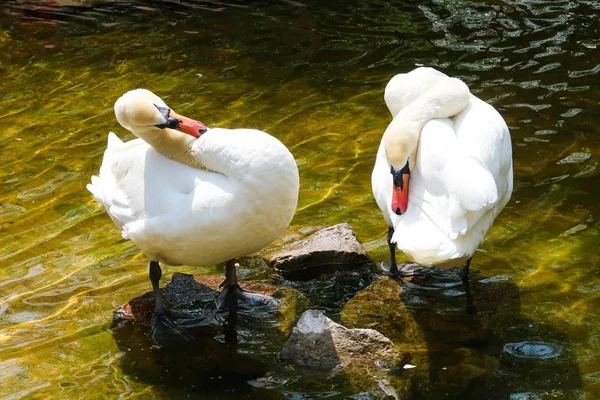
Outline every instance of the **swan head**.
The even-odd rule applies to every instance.
[[[426,67],[419,67],[409,72],[395,75],[386,86],[384,96],[385,103],[394,119],[390,124],[383,137],[383,142],[393,181],[392,202],[391,207],[393,212],[399,216],[407,212],[408,202],[410,173],[414,168],[416,160],[416,150],[419,138],[420,130],[404,116],[396,118],[400,112],[412,103],[428,89],[434,86],[448,76],[432,68]]]
[[[411,170],[414,166],[415,156],[408,155],[405,150],[408,147],[403,144],[399,146],[395,146],[394,144],[388,145],[389,141],[384,140],[384,144],[390,166],[390,172],[392,176],[393,187],[392,192],[392,198],[391,207],[393,212],[398,215],[402,215],[406,212],[408,207],[409,185]]]
[[[146,140],[149,134],[160,135],[166,132],[171,135],[187,135],[197,138],[207,131],[206,125],[200,122],[181,115],[177,114],[167,106],[165,102],[149,90],[143,89],[136,89],[128,92],[121,96],[116,102],[114,106],[115,115],[119,123],[124,127],[143,139]]]
[[[397,117],[391,122],[383,137],[383,144],[385,151],[386,158],[390,166],[390,172],[392,176],[393,183],[391,208],[393,212],[398,215],[402,215],[406,212],[408,207],[409,185],[411,171],[415,168],[417,149],[420,131],[416,131],[413,129],[407,129],[406,122],[403,118]]]

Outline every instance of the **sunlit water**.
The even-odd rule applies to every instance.
[[[103,1],[7,1],[0,12],[0,150],[0,398],[138,398],[199,396],[200,387],[136,375],[132,360],[109,331],[113,308],[149,289],[145,257],[129,242],[125,242],[84,186],[99,167],[108,131],[131,138],[115,121],[111,105],[126,90],[143,86],[159,94],[178,112],[199,119],[209,126],[258,128],[272,133],[290,148],[299,163],[301,182],[300,201],[290,232],[310,231],[315,227],[349,221],[374,260],[387,260],[386,228],[371,194],[370,175],[379,140],[390,118],[382,100],[384,86],[391,77],[423,63],[465,80],[477,96],[493,104],[507,120],[513,139],[515,186],[513,197],[473,259],[473,269],[480,271],[481,279],[507,280],[520,298],[520,324],[502,328],[522,332],[517,340],[500,346],[501,380],[511,399],[600,398],[600,286],[597,248],[600,189],[597,167],[600,155],[600,50],[600,4],[594,1],[441,0],[422,2],[271,1],[267,2],[169,1],[159,2]],[[207,398],[246,396],[261,398],[343,398],[355,392],[277,363],[275,344],[264,352],[270,368],[261,384],[215,385]],[[313,303],[337,319],[342,303],[368,283],[349,277],[300,285]],[[178,270],[217,274],[221,269],[166,268],[165,277]],[[247,278],[265,280],[272,276],[245,271]],[[462,394],[447,392],[448,399]]]

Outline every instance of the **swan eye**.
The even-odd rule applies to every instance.
[[[180,122],[180,121],[174,118],[168,118],[165,124],[167,128],[175,129],[179,128]]]
[[[403,175],[410,175],[410,171],[408,159],[407,162],[403,168],[397,171],[396,171],[392,165],[390,168],[390,173],[392,174],[393,178],[393,182],[396,187],[398,187],[403,188],[404,184],[403,177]]]
[[[154,126],[161,129],[169,128],[172,129],[178,129],[180,124],[180,121],[174,118],[167,118],[166,122],[165,123],[155,124]]]
[[[161,129],[169,128],[171,129],[175,129],[179,128],[180,122],[180,121],[175,118],[173,118],[169,117],[171,110],[167,107],[165,107],[154,105],[161,114],[165,119],[165,123],[155,124],[154,126]]]

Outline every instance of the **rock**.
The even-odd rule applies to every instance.
[[[340,365],[353,364],[353,368],[361,367],[370,368],[383,365],[388,366],[397,363],[401,357],[401,353],[394,346],[390,340],[375,330],[371,329],[348,329],[326,317],[320,310],[307,310],[302,315],[280,353],[280,358],[284,361],[303,366],[330,369]]]
[[[207,277],[201,276],[195,277],[191,275],[178,273],[174,273],[171,282],[161,289],[165,303],[174,311],[187,313],[190,317],[195,316],[200,317],[205,316],[205,310],[215,308],[210,304],[214,302],[218,292],[211,288],[212,282],[212,277]],[[133,299],[116,309],[114,313],[114,319],[119,320],[127,320],[135,322],[136,324],[149,327],[150,325],[154,308],[154,298],[152,292],[148,292],[143,295]]]
[[[424,344],[424,337],[421,329],[401,299],[402,287],[398,281],[384,276],[380,276],[369,286],[355,295],[343,308],[340,321],[346,326],[354,328],[376,328],[400,346],[410,342],[416,345]]]
[[[178,273],[174,273],[171,282],[160,289],[166,304],[171,310],[185,315],[188,325],[219,326],[223,323],[226,314],[215,312],[215,299],[219,292],[218,287],[222,281],[222,277],[217,277],[205,275],[193,275]],[[266,313],[273,314],[282,326],[282,332],[287,332],[301,311],[308,306],[307,300],[294,289],[261,283],[239,281],[240,286],[244,289],[264,294],[272,298],[271,302],[254,306],[246,306],[240,302],[240,313],[260,318]],[[115,310],[114,315],[115,320],[130,320],[140,325],[150,327],[154,306],[154,299],[151,291],[133,299]],[[202,318],[207,320],[201,323]]]
[[[320,230],[302,240],[286,245],[282,248],[265,253],[264,257],[271,265],[279,270],[288,278],[294,279],[315,277],[323,273],[341,269],[345,269],[372,264],[362,244],[358,241],[352,228],[346,223],[336,225]]]
[[[432,270],[427,276],[415,276],[398,281],[382,276],[365,289],[354,296],[344,307],[342,311],[341,320],[344,325],[350,327],[369,328],[374,326],[398,345],[410,343],[417,345],[429,342],[442,346],[449,345],[461,346],[467,343],[487,343],[491,345],[499,344],[498,335],[504,336],[511,324],[508,320],[514,320],[519,310],[519,296],[517,287],[501,277],[483,279],[476,273],[472,274],[469,294],[467,293],[457,274],[453,271]]]

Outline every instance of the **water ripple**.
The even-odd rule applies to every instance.
[[[555,343],[532,341],[523,341],[525,342],[509,343],[504,346],[504,352],[518,359],[522,359],[526,360],[531,359],[536,359],[543,360],[557,358],[562,354],[563,348],[560,344]]]

